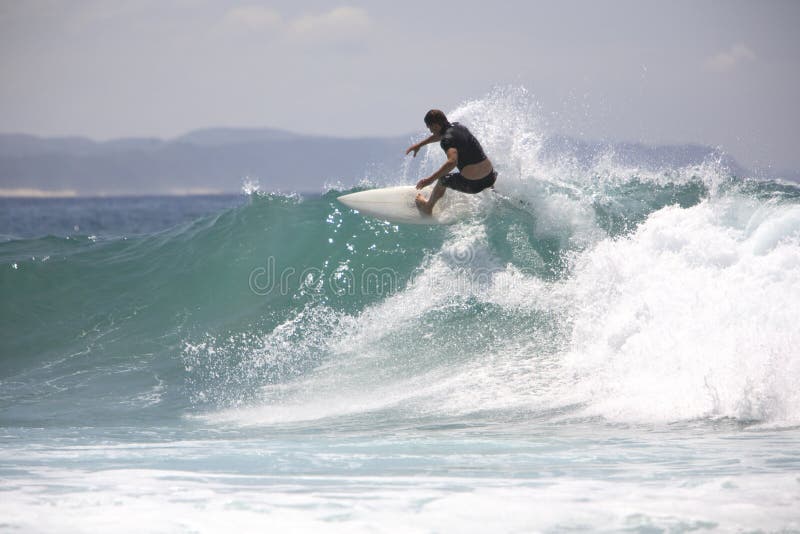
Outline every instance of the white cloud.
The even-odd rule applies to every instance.
[[[224,23],[227,25],[254,31],[273,30],[277,28],[281,25],[282,19],[281,14],[272,9],[261,6],[250,5],[237,7],[232,9],[227,12],[224,18]]]
[[[282,37],[291,43],[309,45],[329,45],[350,47],[361,44],[368,34],[373,24],[366,10],[357,7],[341,6],[322,13],[308,13],[293,19],[284,19],[277,10],[257,5],[246,5],[230,9],[224,16],[222,23],[223,28],[237,31],[244,30],[256,33],[269,33]]]
[[[751,48],[743,44],[735,44],[728,51],[724,51],[708,58],[705,64],[707,69],[716,72],[725,72],[730,71],[741,64],[755,60],[757,56]]]
[[[355,7],[343,6],[321,14],[308,14],[293,21],[289,27],[290,36],[306,42],[354,42],[362,39],[372,26],[372,22],[367,12],[363,9]]]

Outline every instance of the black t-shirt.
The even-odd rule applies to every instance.
[[[454,123],[443,133],[440,145],[445,152],[450,148],[456,148],[458,152],[458,169],[462,170],[465,166],[481,162],[487,158],[479,142],[466,127],[458,123]]]

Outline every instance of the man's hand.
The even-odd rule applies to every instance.
[[[421,147],[420,145],[416,144],[415,144],[411,146],[406,150],[406,155],[407,155],[413,151],[413,157],[417,157],[416,156]]]
[[[432,183],[434,179],[430,177],[428,178],[424,178],[418,181],[416,185],[416,189],[421,189]]]

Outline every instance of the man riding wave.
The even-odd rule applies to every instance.
[[[417,182],[416,188],[421,189],[436,181],[434,188],[428,200],[419,192],[415,200],[418,207],[423,213],[430,215],[435,205],[448,188],[470,194],[477,193],[494,185],[497,177],[491,162],[486,156],[479,142],[466,127],[458,123],[450,123],[442,111],[433,109],[424,116],[425,124],[431,132],[431,136],[408,148],[406,154],[413,152],[414,158],[422,146],[438,141],[447,156],[447,161],[432,175]],[[457,167],[459,172],[450,172]]]

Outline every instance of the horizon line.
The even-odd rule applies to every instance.
[[[209,189],[178,189],[160,192],[147,193],[121,192],[82,192],[72,189],[51,190],[34,188],[0,188],[0,199],[78,199],[131,198],[170,197],[201,197],[224,196],[238,196],[247,197],[261,194],[265,195],[276,194],[283,196],[297,195],[302,196],[321,196],[330,191],[336,190],[331,188],[322,188],[325,190],[309,191],[259,191],[247,192],[242,190],[232,191]],[[353,188],[341,190],[348,191]]]

